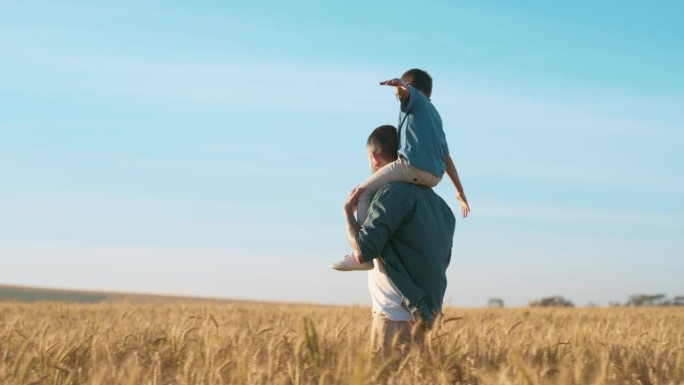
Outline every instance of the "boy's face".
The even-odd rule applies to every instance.
[[[394,87],[395,93],[395,94],[397,101],[401,101],[399,88],[398,87]]]
[[[412,79],[402,75],[401,79],[405,84],[407,88],[412,83]],[[397,96],[397,99],[400,100],[399,91],[397,87],[395,87],[395,92]]]

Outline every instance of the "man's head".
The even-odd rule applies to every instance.
[[[397,139],[397,131],[395,127],[390,125],[384,125],[375,129],[368,138],[367,145],[367,151],[371,172],[373,173],[385,165],[392,162],[397,159],[397,152],[398,148]]]
[[[410,69],[403,74],[401,78],[404,82],[411,85],[424,94],[428,99],[431,97],[432,87],[432,79],[430,75],[425,71],[418,69]]]

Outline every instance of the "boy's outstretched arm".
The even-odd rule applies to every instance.
[[[410,97],[410,93],[408,89],[408,85],[402,80],[398,78],[387,80],[379,83],[380,85],[395,86],[396,94],[399,99],[403,101],[408,101],[409,97]]]
[[[470,210],[467,200],[454,163],[450,155],[446,155],[445,158],[446,172],[451,180],[456,190],[456,199],[460,202],[461,208],[462,217],[466,219]]]

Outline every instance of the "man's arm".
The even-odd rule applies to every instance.
[[[346,225],[346,231],[347,239],[352,249],[352,254],[356,259],[358,263],[364,263],[358,242],[359,232],[360,228],[354,214],[358,201],[359,197],[364,190],[363,188],[355,188],[350,194],[345,203],[343,209]]]
[[[412,210],[411,198],[402,189],[401,184],[395,185],[391,184],[383,187],[375,196],[365,223],[360,227],[354,217],[353,212],[357,205],[359,196],[364,190],[359,188],[352,190],[344,206],[343,211],[345,217],[347,238],[352,250],[352,254],[360,264],[369,261],[379,256],[385,246],[408,212]]]
[[[447,154],[445,157],[446,172],[451,180],[456,190],[456,197],[459,201],[461,206],[461,211],[463,218],[467,217],[470,210],[458,173],[451,157]]]

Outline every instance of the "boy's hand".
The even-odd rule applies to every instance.
[[[461,208],[461,213],[463,218],[467,218],[468,214],[470,211],[469,205],[466,199],[461,195],[457,193],[456,196],[457,200],[460,202]]]
[[[408,86],[404,81],[398,78],[394,78],[394,79],[387,80],[379,83],[381,85],[393,86],[396,87],[396,92],[397,96],[401,99],[404,99],[409,95]]]
[[[405,82],[402,80],[398,78],[394,78],[392,79],[380,82],[380,85],[386,85],[391,86],[400,87],[400,86],[405,88],[407,86]]]

